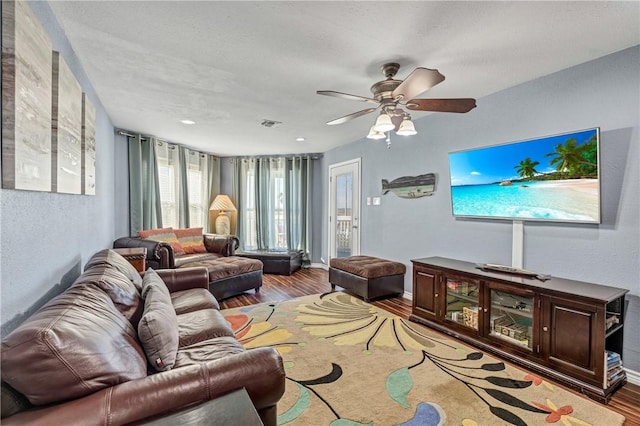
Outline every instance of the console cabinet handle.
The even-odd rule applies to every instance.
[[[543,331],[546,332],[548,331],[548,327],[547,326],[543,326]]]

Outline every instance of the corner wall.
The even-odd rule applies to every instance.
[[[393,135],[391,149],[387,149],[384,141],[361,140],[325,153],[323,161],[323,193],[328,194],[328,165],[358,157],[362,157],[361,253],[401,261],[411,270],[411,259],[436,255],[476,262],[511,264],[512,223],[507,221],[493,220],[457,220],[452,217],[447,152],[492,145],[595,127],[601,130],[600,158],[601,164],[602,224],[596,225],[524,222],[524,268],[557,276],[630,289],[627,321],[633,321],[625,330],[625,365],[640,373],[640,337],[637,332],[640,304],[640,125],[640,77],[638,73],[640,46],[630,48],[479,99],[477,108],[466,114],[422,113],[413,114],[418,135],[405,138]],[[437,184],[434,196],[415,199],[401,199],[391,193],[382,196],[382,206],[366,206],[366,197],[381,195],[381,180],[422,174],[436,172]],[[327,253],[327,217],[323,221],[323,256]],[[405,276],[405,291],[412,292],[411,273]]]
[[[2,335],[21,323],[23,319],[48,300],[62,291],[73,282],[90,256],[97,251],[111,246],[114,239],[115,216],[114,211],[114,128],[81,65],[53,14],[47,2],[33,1],[28,3],[52,39],[53,49],[60,52],[96,109],[96,196],[89,196],[0,189],[0,274]]]

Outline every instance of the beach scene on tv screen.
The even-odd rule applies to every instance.
[[[598,128],[477,149],[450,153],[449,157],[453,214],[457,216],[501,218],[519,220],[540,220],[600,223],[600,211],[598,163]]]

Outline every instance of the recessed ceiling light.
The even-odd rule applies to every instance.
[[[195,122],[191,120],[185,119],[186,120],[181,120],[181,123],[189,125],[191,125],[195,124]]]
[[[295,140],[299,142],[301,142],[305,141],[305,138],[303,137],[297,137]]]

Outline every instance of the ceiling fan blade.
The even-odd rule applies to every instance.
[[[465,113],[476,107],[476,100],[472,98],[459,98],[455,99],[412,99],[406,103],[406,108],[410,110],[419,111],[435,111],[442,112]]]
[[[353,113],[347,115],[333,120],[326,123],[328,125],[332,125],[341,124],[349,121],[372,112],[376,110],[378,108],[369,108],[364,110],[363,110]]]
[[[397,87],[393,90],[392,95],[395,100],[400,101],[411,99],[443,81],[446,78],[437,70],[418,67]]]
[[[370,98],[354,95],[344,93],[340,92],[320,90],[315,93],[322,95],[337,97],[345,99],[353,100],[372,103],[376,104],[380,103],[377,100]]]

